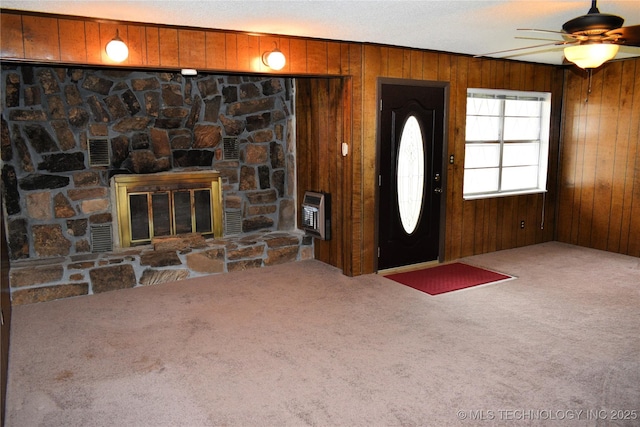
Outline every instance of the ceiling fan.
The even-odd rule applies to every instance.
[[[640,25],[622,27],[624,19],[619,16],[600,12],[597,6],[597,0],[592,0],[591,7],[587,14],[572,19],[563,24],[562,31],[531,29],[517,29],[521,31],[528,31],[559,34],[564,40],[539,45],[493,52],[494,54],[548,46],[564,46],[564,54],[566,59],[581,68],[586,69],[596,68],[615,57],[618,52],[620,45],[640,47]]]

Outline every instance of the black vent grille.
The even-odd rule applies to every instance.
[[[225,210],[225,235],[229,235],[240,234],[242,231],[242,216],[240,210]]]
[[[110,166],[109,145],[108,139],[90,139],[88,148],[89,156],[89,166]]]
[[[94,253],[105,252],[109,252],[113,250],[112,233],[112,224],[105,224],[103,225],[91,225],[90,229],[91,239],[91,251]]]
[[[224,157],[225,160],[239,160],[239,145],[237,137],[223,137]]]

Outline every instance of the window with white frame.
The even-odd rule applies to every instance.
[[[546,191],[547,164],[548,160],[551,93],[468,88],[467,94],[466,131],[463,193],[464,199],[473,199],[542,192]]]

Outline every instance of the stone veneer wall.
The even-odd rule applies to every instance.
[[[29,289],[28,302],[57,298],[62,286],[79,284],[82,290],[70,294],[98,292],[88,276],[75,270],[84,256],[94,260],[93,269],[105,264],[135,265],[136,284],[143,284],[144,264],[139,261],[146,248],[138,248],[124,253],[91,255],[90,225],[113,223],[108,179],[116,173],[142,174],[178,170],[216,169],[223,176],[223,203],[225,209],[241,212],[242,235],[181,248],[173,254],[224,247],[225,251],[214,258],[228,262],[227,250],[236,250],[246,236],[250,242],[267,242],[263,234],[281,232],[297,241],[300,251],[293,259],[308,258],[311,241],[300,236],[295,227],[295,160],[292,80],[285,78],[201,74],[188,78],[178,73],[2,64],[1,153],[3,192],[12,270],[13,294]],[[111,157],[109,167],[89,167],[88,144],[94,139],[109,139]],[[45,274],[36,282],[22,277],[31,266],[39,267],[62,264],[63,274]],[[224,159],[223,137],[238,137],[239,156],[233,160]],[[260,266],[270,257],[264,252],[247,250],[246,260],[260,259]],[[225,265],[213,268],[214,272],[231,271]],[[154,265],[164,267],[176,264],[174,260]],[[230,260],[238,260],[237,252]]]

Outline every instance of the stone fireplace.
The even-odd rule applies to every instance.
[[[294,116],[294,87],[292,79],[281,77],[201,74],[187,77],[175,72],[122,70],[2,64],[1,158],[3,193],[11,263],[11,281],[14,303],[25,303],[110,290],[109,276],[122,287],[140,286],[197,275],[217,273],[313,257],[312,241],[296,229]],[[120,180],[173,176],[175,183],[168,187],[136,188],[125,197],[128,202],[148,207],[144,215],[129,218],[137,227],[128,244],[121,245],[119,213],[112,198]],[[196,174],[215,174],[216,184],[181,186],[185,176]],[[112,235],[113,247],[100,240]],[[211,211],[204,208],[211,201]]]

